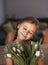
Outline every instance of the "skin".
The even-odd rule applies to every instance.
[[[35,35],[36,32],[37,32],[37,28],[35,24],[32,24],[26,21],[20,24],[17,27],[18,28],[18,35],[16,40],[17,43],[16,44],[18,44],[20,41],[22,41],[22,40],[28,40],[28,39],[33,38],[34,35]],[[6,65],[14,65],[12,64],[12,60],[11,59],[6,59]],[[43,65],[43,64],[41,60],[38,62],[38,65]],[[10,33],[11,35],[13,35],[13,33],[12,34]],[[12,36],[10,37],[11,40]],[[10,36],[9,34],[8,36]],[[10,41],[8,43],[9,43]],[[8,37],[9,38],[9,37]],[[41,63],[41,64],[40,64]]]
[[[30,38],[34,38],[33,37],[37,31],[37,28],[35,24],[28,23],[26,20],[24,23],[18,25],[18,35],[16,40],[18,40],[18,42],[24,40],[29,40]]]

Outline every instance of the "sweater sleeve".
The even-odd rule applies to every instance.
[[[7,33],[10,32],[16,31],[17,26],[17,22],[9,22],[7,23],[2,25],[2,27]]]
[[[10,58],[11,58],[11,53],[10,55],[8,47],[14,47],[15,46],[15,42],[13,41],[10,43],[5,45],[4,51],[4,55],[5,59]]]

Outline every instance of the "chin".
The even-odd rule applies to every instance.
[[[24,40],[24,38],[20,37],[20,40]]]
[[[19,38],[22,40],[27,40],[29,39],[22,36]]]
[[[21,38],[19,39],[21,40],[25,40],[27,39]]]

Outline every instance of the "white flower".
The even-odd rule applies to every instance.
[[[16,51],[16,48],[15,47],[11,48],[14,50],[12,51]]]
[[[18,56],[19,56],[18,52],[17,55]]]
[[[18,49],[16,50],[20,53],[22,52]]]
[[[21,45],[20,49],[23,51],[23,47]]]
[[[7,57],[11,58],[11,53],[10,55],[8,52]]]
[[[33,41],[31,41],[31,45],[33,45]]]
[[[37,49],[38,44],[35,44],[35,49]]]
[[[40,51],[36,51],[35,55],[38,57],[40,56]]]

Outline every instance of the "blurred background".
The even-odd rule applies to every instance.
[[[33,16],[39,18],[48,18],[48,0],[0,0],[0,26],[6,19],[7,18],[13,18],[18,19],[28,16]]]

